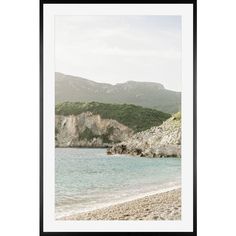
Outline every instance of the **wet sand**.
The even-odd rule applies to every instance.
[[[181,220],[181,188],[177,188],[179,189],[171,190],[166,192],[150,195],[145,197],[122,203],[99,209],[88,212],[81,213],[61,218],[58,220]]]

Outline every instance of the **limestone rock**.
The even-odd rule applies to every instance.
[[[129,137],[134,133],[131,129],[115,120],[109,119],[102,119],[100,115],[94,115],[90,112],[85,112],[78,115],[62,116],[64,115],[56,115],[55,120],[55,146],[58,147],[105,147],[111,144],[117,143],[123,141]]]
[[[143,157],[143,156],[154,157],[181,157],[181,117],[180,113],[177,113],[170,118],[161,125],[156,127],[153,127],[145,131],[140,132],[133,135],[133,136],[122,142],[114,145],[108,148],[107,152],[109,155],[116,154],[126,154],[137,155]]]

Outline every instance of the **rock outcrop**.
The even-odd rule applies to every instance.
[[[180,113],[177,113],[170,118],[161,125],[156,127],[153,127],[145,131],[134,134],[133,136],[122,142],[114,145],[108,148],[107,153],[111,155],[114,154],[126,154],[151,157],[181,157],[181,117]]]
[[[56,115],[55,120],[55,146],[58,147],[107,147],[108,145],[120,142],[132,136],[133,130],[115,120],[109,119],[102,119],[100,115],[95,115],[90,112],[85,112],[78,115],[72,115],[66,116],[60,115]]]

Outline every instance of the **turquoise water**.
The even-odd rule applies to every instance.
[[[105,206],[124,201],[153,192],[176,186],[181,184],[181,159],[175,158],[145,158],[122,155],[118,155],[110,156],[106,155],[106,149],[96,149],[58,148],[55,150],[56,156],[55,161],[56,169],[55,184],[56,208],[56,217],[59,217],[85,211],[94,209]]]

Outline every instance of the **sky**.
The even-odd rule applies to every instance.
[[[137,81],[157,82],[163,84],[165,88],[177,91],[181,91],[181,16],[55,16],[55,70],[65,74],[83,77],[98,82],[108,83],[112,84],[121,83],[132,80]]]

